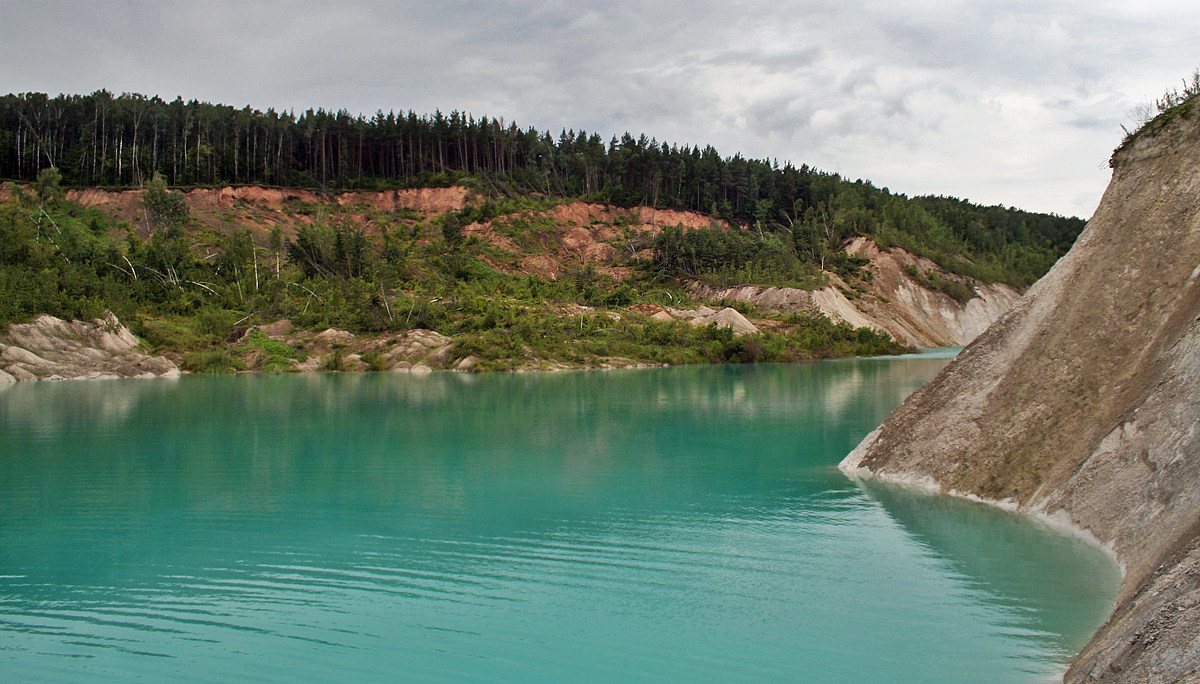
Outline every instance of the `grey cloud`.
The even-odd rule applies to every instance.
[[[1067,120],[1067,125],[1075,128],[1099,130],[1112,130],[1115,121],[1111,118],[1103,118],[1088,116],[1084,116]]]
[[[733,66],[760,69],[769,74],[788,73],[810,67],[819,62],[826,52],[821,48],[816,46],[773,53],[767,53],[743,49],[718,52],[702,60],[704,64],[715,66]]]
[[[873,93],[879,90],[876,78],[876,66],[864,66],[855,69],[842,78],[838,89],[842,95],[855,98],[865,92]]]
[[[778,136],[788,139],[809,127],[815,110],[815,106],[790,96],[781,96],[753,103],[747,111],[747,119],[752,129],[761,134],[769,136]]]
[[[897,96],[883,101],[881,110],[884,116],[891,118],[900,117],[907,117],[911,116],[905,96]]]

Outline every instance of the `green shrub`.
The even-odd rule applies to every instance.
[[[321,366],[321,370],[332,372],[339,372],[347,370],[344,351],[340,345],[334,345],[330,353]]]
[[[361,358],[366,366],[368,371],[375,372],[379,372],[388,370],[387,362],[382,353],[376,349],[362,353]]]
[[[169,318],[161,318],[146,314],[138,318],[134,330],[143,340],[156,349],[168,349],[181,351],[195,348],[203,343],[202,336],[195,331],[195,321],[191,319]]]
[[[245,364],[233,357],[225,349],[213,349],[202,351],[189,352],[183,355],[183,369],[188,372],[210,374],[223,374],[246,370]]]
[[[194,328],[199,334],[207,336],[216,341],[221,341],[229,339],[233,332],[235,323],[239,316],[236,312],[209,307],[198,312],[195,318]]]
[[[942,292],[963,305],[978,295],[974,288],[958,281],[944,276],[935,270],[923,271],[913,263],[905,267],[905,271],[919,284],[926,288]]]
[[[296,370],[296,363],[307,359],[307,352],[293,348],[282,342],[271,338],[257,330],[252,330],[238,344],[246,351],[252,352],[256,361],[255,366],[258,370],[269,373],[290,372]]]

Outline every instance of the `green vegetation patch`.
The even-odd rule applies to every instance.
[[[231,373],[246,370],[246,365],[240,360],[234,357],[225,349],[211,349],[209,350],[190,352],[183,354],[182,369],[188,372],[206,374],[220,374]]]
[[[257,330],[251,330],[239,341],[238,348],[244,353],[248,352],[251,357],[250,366],[262,372],[272,373],[289,372],[296,370],[297,363],[304,361],[308,355],[306,351],[294,348],[281,341],[273,339]]]
[[[918,266],[911,264],[905,267],[905,271],[919,284],[926,288],[942,292],[961,304],[965,304],[977,296],[976,291],[971,287],[960,282],[944,276],[936,270],[921,270]]]

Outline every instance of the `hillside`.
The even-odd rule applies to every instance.
[[[897,246],[883,251],[869,238],[857,237],[843,244],[844,253],[863,260],[860,277],[851,279],[858,289],[836,274],[826,272],[810,280],[827,285],[808,289],[751,285],[719,288],[693,281],[687,293],[703,303],[742,302],[757,306],[765,314],[798,314],[816,310],[837,322],[874,329],[904,344],[921,347],[966,345],[1020,297],[1014,288],[949,273],[927,258],[918,257]],[[646,241],[668,228],[734,230],[733,224],[693,212],[637,207],[629,209],[588,202],[549,203],[548,210],[518,212],[463,226],[463,235],[477,238],[486,252],[478,258],[501,273],[552,279],[569,276],[581,265],[593,265],[599,274],[620,283],[634,276],[635,265],[655,258]],[[356,222],[368,227],[372,212],[399,212],[429,218],[465,208],[477,199],[464,187],[410,189],[386,192],[343,192],[326,199],[313,192],[249,187],[194,190],[184,193],[196,219],[215,228],[232,223],[256,231],[259,241],[268,241],[270,228],[280,226],[286,236],[295,237],[295,223],[311,225],[318,206],[328,203],[327,212],[349,211]],[[141,214],[139,191],[112,192],[92,189],[66,192],[68,199],[107,211],[135,223]],[[974,296],[960,302],[928,282],[933,273],[940,282],[958,283]]]
[[[918,347],[965,346],[1010,308],[1021,296],[1017,290],[1002,283],[986,283],[946,272],[928,259],[914,255],[899,247],[883,250],[870,238],[856,237],[846,243],[844,249],[848,256],[864,260],[858,291],[852,290],[836,275],[828,274],[833,284],[810,290],[749,285],[720,288],[694,283],[690,291],[704,299],[744,301],[769,311],[784,312],[815,308],[834,320],[879,331],[907,345]],[[970,297],[953,297],[945,291],[951,284],[969,293]]]
[[[173,192],[159,185],[145,190],[65,190],[5,183],[0,190],[6,236],[0,318],[15,323],[42,313],[87,321],[111,309],[157,352],[191,372],[311,370],[538,369],[714,362],[780,361],[900,351],[903,345],[936,346],[965,344],[1017,297],[1013,289],[956,275],[901,249],[880,250],[867,237],[846,241],[844,274],[804,268],[788,279],[786,253],[761,252],[727,275],[716,268],[683,278],[660,272],[662,239],[705,239],[687,250],[688,257],[764,244],[758,232],[693,212],[530,197],[494,201],[462,186],[331,193],[243,186]],[[721,287],[724,276],[744,277],[755,286]],[[8,366],[11,375],[39,375],[38,366]],[[944,290],[969,297],[958,301]]]
[[[1082,228],[1082,220],[940,197],[909,197],[802,165],[721,156],[710,147],[676,146],[626,134],[605,144],[597,134],[564,130],[558,137],[483,117],[379,113],[372,118],[318,110],[296,115],[101,91],[85,96],[28,93],[0,97],[0,177],[13,178],[0,189],[0,326],[45,314],[86,322],[112,311],[157,351],[191,371],[428,367],[497,370],[715,362],[779,361],[898,352],[907,346],[964,345],[995,318],[1064,252]],[[391,354],[414,329],[441,336],[437,354]],[[270,336],[271,357],[243,339]],[[337,343],[316,345],[315,335],[338,333]]]
[[[1125,573],[1115,611],[1071,666],[1067,681],[1175,682],[1200,680],[1200,428],[1200,138],[1196,91],[1190,101],[1172,101],[1160,117],[1130,139],[1113,157],[1113,176],[1100,207],[1070,252],[1005,315],[935,378],[907,400],[841,464],[847,472],[912,483],[999,503],[1076,529],[1113,551]]]

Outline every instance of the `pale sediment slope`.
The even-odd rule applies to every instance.
[[[847,246],[847,251],[854,255],[871,259],[866,268],[871,275],[870,287],[875,297],[865,297],[857,302],[860,310],[899,340],[918,346],[960,346],[968,344],[1012,307],[1021,295],[1016,289],[1002,283],[985,283],[946,272],[931,261],[898,248],[884,251],[868,238],[858,237]],[[924,272],[938,271],[943,277],[971,285],[977,296],[962,304],[941,292],[925,287],[910,276],[906,269],[910,265]]]
[[[0,385],[22,380],[47,380],[137,377],[176,377],[181,374],[176,365],[166,357],[154,357],[140,352],[141,342],[109,312],[105,317],[86,321],[66,321],[47,315],[40,316],[31,323],[11,325],[0,338]]]
[[[812,291],[785,287],[765,287],[749,285],[721,288],[694,285],[693,290],[696,297],[712,300],[726,299],[750,302],[770,311],[793,312],[817,310],[837,322],[845,322],[854,327],[868,327],[890,335],[899,342],[918,347],[962,346],[968,344],[994,321],[1000,318],[1021,296],[1013,287],[999,283],[989,284],[948,273],[929,260],[909,253],[903,249],[881,250],[870,238],[856,237],[845,247],[849,253],[870,259],[864,270],[870,274],[866,293],[852,300],[844,294],[850,290],[833,275],[834,284]],[[963,304],[943,293],[923,286],[906,271],[906,266],[914,266],[924,272],[935,271],[947,278],[972,286],[977,296]]]
[[[1072,250],[1007,313],[929,383],[912,395],[841,464],[845,471],[931,485],[939,489],[1003,503],[1079,528],[1115,552],[1125,574],[1114,613],[1074,662],[1065,680],[1150,682],[1200,679],[1200,121],[1181,119],[1156,135],[1144,135],[1114,157],[1114,174],[1101,205]]]

